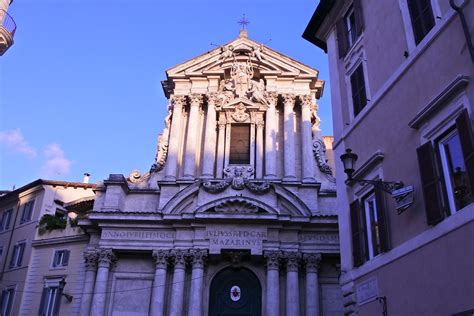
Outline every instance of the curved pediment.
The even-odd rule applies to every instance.
[[[221,198],[205,204],[196,209],[196,213],[205,213],[236,214],[279,214],[276,210],[270,206],[262,202],[252,198],[248,197],[232,196],[228,197]]]

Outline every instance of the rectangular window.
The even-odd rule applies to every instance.
[[[350,8],[350,10],[346,15],[344,19],[345,26],[345,30],[347,34],[348,47],[351,47],[355,41],[356,41],[357,37],[356,27],[354,10]]]
[[[16,244],[14,246],[10,263],[10,268],[20,267],[21,265],[25,247],[26,243],[26,242],[23,241]]]
[[[231,127],[230,153],[229,158],[229,164],[250,164],[250,124],[241,124],[243,125],[236,124],[232,124]]]
[[[10,223],[13,210],[11,209],[9,209],[2,214],[0,221],[0,231],[2,231],[6,230],[10,228]]]
[[[55,267],[60,267],[67,266],[68,264],[70,252],[69,250],[56,250],[54,254],[53,262],[52,266]]]
[[[407,0],[414,36],[415,42],[418,45],[421,41],[432,28],[435,24],[435,22],[431,5],[431,0]]]
[[[367,100],[364,75],[363,66],[361,63],[352,74],[350,77],[352,96],[354,115],[355,118],[360,112],[367,104]]]
[[[2,298],[1,308],[1,312],[0,314],[3,316],[8,316],[12,315],[12,309],[15,291],[15,289],[13,288],[7,288],[2,291],[2,295],[1,300]]]
[[[369,196],[364,199],[364,204],[363,204],[365,216],[365,222],[367,229],[367,233],[368,255],[369,259],[370,259],[381,253],[379,226],[377,214],[377,209],[375,197],[375,193],[371,193]]]
[[[30,201],[28,201],[28,202],[24,204],[23,211],[20,223],[24,223],[30,221],[32,216],[34,205],[34,200]]]
[[[44,288],[40,308],[39,314],[42,316],[54,316],[59,315],[59,309],[61,293],[60,292],[59,285],[55,285],[53,286],[49,285]]]
[[[338,44],[339,58],[343,58],[346,54],[348,50],[352,47],[360,35],[361,35],[364,28],[364,22],[362,8],[361,4],[361,0],[353,0],[353,5],[347,12],[338,22],[336,25],[337,37]]]

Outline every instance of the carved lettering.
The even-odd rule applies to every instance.
[[[339,238],[337,234],[327,234],[319,233],[321,234],[315,233],[304,233],[299,235],[299,242],[308,243],[321,243],[338,244],[339,242]]]
[[[124,231],[124,230],[119,231],[115,230],[102,230],[102,239],[123,240],[153,240],[151,241],[158,240],[173,240],[175,237],[175,232],[171,231],[132,231],[128,230]]]
[[[220,249],[250,249],[252,254],[261,254],[262,250],[263,240],[267,240],[267,231],[263,228],[246,228],[239,229],[233,228],[219,227],[217,228],[211,227],[207,229],[206,236],[210,243],[210,253],[220,253]]]

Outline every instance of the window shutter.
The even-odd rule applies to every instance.
[[[360,204],[359,200],[356,200],[350,204],[350,213],[351,222],[352,238],[353,254],[354,266],[357,267],[363,264],[366,258],[365,243],[365,235],[364,226],[360,224],[362,223]]]
[[[21,266],[22,262],[23,255],[24,253],[25,243],[21,243],[23,244],[18,245],[19,249],[18,264],[18,266]]]
[[[423,192],[427,222],[430,225],[434,225],[441,221],[445,216],[446,213],[443,201],[443,192],[441,192],[441,181],[438,170],[433,146],[431,142],[428,142],[417,149],[418,161],[420,170],[421,182],[423,188]]]
[[[18,245],[15,245],[13,248],[12,256],[10,262],[10,268],[14,267],[16,254],[17,252]]]
[[[355,21],[356,31],[357,36],[359,36],[362,34],[364,27],[363,11],[362,8],[361,4],[361,0],[353,0],[353,6]]]
[[[33,214],[34,206],[35,201],[34,200],[30,202],[29,212],[28,213],[28,217],[27,219],[28,221],[31,220]]]
[[[346,53],[348,48],[347,37],[347,33],[345,29],[344,19],[340,19],[336,25],[337,38],[338,46],[339,58],[343,58],[344,57]]]
[[[374,189],[376,206],[378,226],[379,230],[379,235],[381,250],[383,253],[391,249],[390,240],[390,231],[389,227],[388,216],[385,205],[384,195],[384,191],[380,187],[376,186]]]
[[[56,293],[55,306],[53,308],[53,314],[54,316],[58,316],[59,315],[60,305],[61,305],[61,301],[63,290],[61,290],[58,286]]]
[[[468,113],[465,108],[462,113],[456,118],[456,124],[458,131],[465,164],[468,176],[471,193],[471,197],[474,197],[474,139],[471,122]]]
[[[64,255],[63,261],[62,265],[65,266],[69,265],[68,264],[70,253],[70,251],[69,250],[65,250]]]
[[[53,267],[57,267],[58,263],[58,258],[59,252],[57,251],[54,252],[53,263]]]
[[[40,316],[44,316],[45,314],[45,310],[44,312],[47,296],[48,288],[46,287],[44,287],[42,293],[40,305],[38,315]]]

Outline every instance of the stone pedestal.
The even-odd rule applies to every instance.
[[[170,258],[174,266],[172,285],[171,297],[171,301],[169,311],[169,316],[182,316],[183,312],[184,293],[185,279],[185,258],[186,252],[183,250],[170,250]]]
[[[165,174],[165,180],[175,180],[177,176],[178,158],[180,143],[182,126],[182,111],[186,102],[185,96],[173,96],[171,99],[173,110],[172,121],[169,141],[168,154],[166,163]]]
[[[318,270],[321,259],[321,254],[304,254],[303,258],[305,263],[306,273],[305,280],[306,278],[306,307],[306,316],[320,316],[320,308],[319,304],[320,300],[319,293]]]
[[[283,181],[296,181],[295,151],[295,133],[294,116],[295,94],[283,94],[284,112],[284,174]]]
[[[155,270],[152,292],[152,296],[150,310],[150,316],[160,316],[164,315],[165,298],[165,294],[167,277],[167,269],[168,251],[162,250],[155,250],[153,253],[153,257],[156,263]]]
[[[277,251],[270,251],[263,253],[266,260],[267,275],[266,290],[266,300],[265,315],[280,315],[280,305],[279,298],[280,300],[279,283],[279,268],[281,257],[281,252]]]
[[[80,316],[86,316],[90,315],[91,304],[92,300],[92,295],[94,288],[97,270],[98,257],[99,255],[96,249],[91,249],[84,252],[85,270],[85,279],[83,289],[83,293],[81,301]]]
[[[98,268],[96,277],[93,297],[91,311],[90,315],[96,315],[98,316],[105,315],[105,304],[107,296],[107,291],[109,274],[111,266],[115,262],[116,258],[112,250],[113,249],[99,249],[98,252]]]

